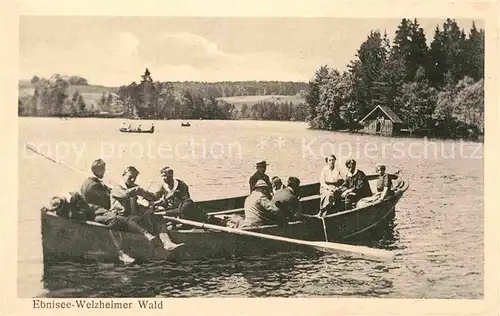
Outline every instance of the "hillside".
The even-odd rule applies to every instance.
[[[67,92],[68,96],[71,96],[74,92],[78,90],[81,94],[83,98],[85,103],[89,106],[94,105],[96,108],[103,93],[107,94],[111,92],[112,93],[117,93],[118,88],[112,87],[106,87],[98,85],[73,85],[69,84]],[[19,89],[19,97],[24,98],[33,96],[35,88],[29,81],[25,80],[20,80],[18,85]]]

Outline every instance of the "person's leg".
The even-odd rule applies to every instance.
[[[119,254],[119,259],[124,263],[129,264],[134,262],[135,260],[134,258],[127,254],[122,250],[122,246],[115,237],[112,230],[123,230],[123,228],[119,221],[116,214],[110,211],[97,215],[93,220],[97,222],[108,226],[109,230],[108,231],[112,241]]]

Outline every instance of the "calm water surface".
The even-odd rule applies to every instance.
[[[180,121],[155,121],[156,134],[122,134],[118,132],[120,120],[20,118],[19,195],[31,197],[19,200],[18,296],[31,297],[39,294],[57,297],[134,297],[149,296],[172,297],[213,296],[262,297],[267,296],[300,297],[327,296],[332,297],[483,298],[483,144],[364,136],[308,130],[305,123],[240,121],[192,121],[190,128],[180,128]],[[195,262],[133,265],[129,267],[112,264],[77,264],[67,262],[48,267],[43,266],[42,257],[39,209],[54,194],[79,189],[83,180],[82,176],[25,151],[23,145],[30,141],[43,152],[85,172],[94,158],[101,157],[109,163],[105,181],[112,183],[118,181],[125,166],[134,165],[141,171],[137,182],[144,187],[157,186],[157,171],[167,164],[175,169],[175,175],[188,183],[194,199],[198,200],[247,194],[247,178],[253,173],[253,165],[256,160],[267,159],[269,176],[298,176],[303,183],[316,182],[324,163],[323,156],[332,152],[336,153],[340,163],[350,156],[356,158],[360,169],[372,174],[377,163],[385,163],[391,172],[400,167],[410,182],[410,188],[398,204],[396,216],[372,236],[362,236],[356,243],[394,250],[396,254],[395,262],[388,264],[343,258],[330,255],[283,254],[265,257]],[[150,122],[140,121],[144,127],[149,127]]]

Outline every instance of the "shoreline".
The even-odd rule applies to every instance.
[[[143,118],[130,118],[114,116],[42,116],[18,115],[18,118],[42,118],[46,119],[48,118],[65,120],[82,119],[112,119],[132,121],[188,121],[196,122],[197,121],[242,121],[269,122],[282,123],[280,122],[297,123],[307,123],[307,121],[265,120],[239,119],[197,119],[179,118],[165,119]],[[414,134],[410,136],[408,133],[402,133],[398,135],[388,135],[372,134],[361,131],[363,130],[354,131],[345,129],[343,130],[332,130],[320,129],[308,127],[307,129],[313,131],[317,131],[339,133],[354,135],[371,136],[390,139],[399,139],[403,138],[410,139],[422,139],[450,141],[464,141],[484,144],[484,135],[480,135],[475,138],[453,137],[424,135]]]

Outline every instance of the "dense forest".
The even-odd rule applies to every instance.
[[[453,19],[448,19],[440,26],[436,26],[430,46],[417,19],[402,19],[391,42],[388,35],[377,30],[372,30],[357,51],[355,57],[347,66],[345,72],[330,68],[326,65],[319,67],[310,83],[267,81],[220,82],[164,82],[154,81],[151,73],[147,68],[139,81],[115,88],[90,86],[84,77],[54,75],[48,79],[33,77],[26,87],[32,93],[20,96],[18,106],[19,115],[34,116],[88,116],[135,117],[153,119],[232,119],[308,121],[311,128],[333,130],[357,130],[363,128],[358,122],[377,105],[389,107],[399,116],[409,131],[432,131],[435,136],[456,137],[474,137],[484,134],[484,30],[476,28],[475,23],[467,33]],[[235,105],[224,98],[239,96],[266,96],[270,95],[295,96],[297,102],[266,100]]]
[[[484,133],[484,30],[476,28],[474,23],[467,36],[464,30],[460,28],[455,20],[447,19],[442,26],[436,27],[430,46],[427,45],[426,36],[417,19],[411,20],[403,19],[399,25],[391,44],[387,34],[383,34],[378,30],[372,30],[357,51],[356,58],[349,63],[345,72],[323,66],[317,70],[314,78],[310,83],[306,98],[308,109],[308,122],[312,128],[332,130],[350,129],[354,130],[362,128],[358,122],[376,106],[381,105],[391,108],[402,120],[409,131],[432,131],[432,135],[450,137],[476,137]]]

